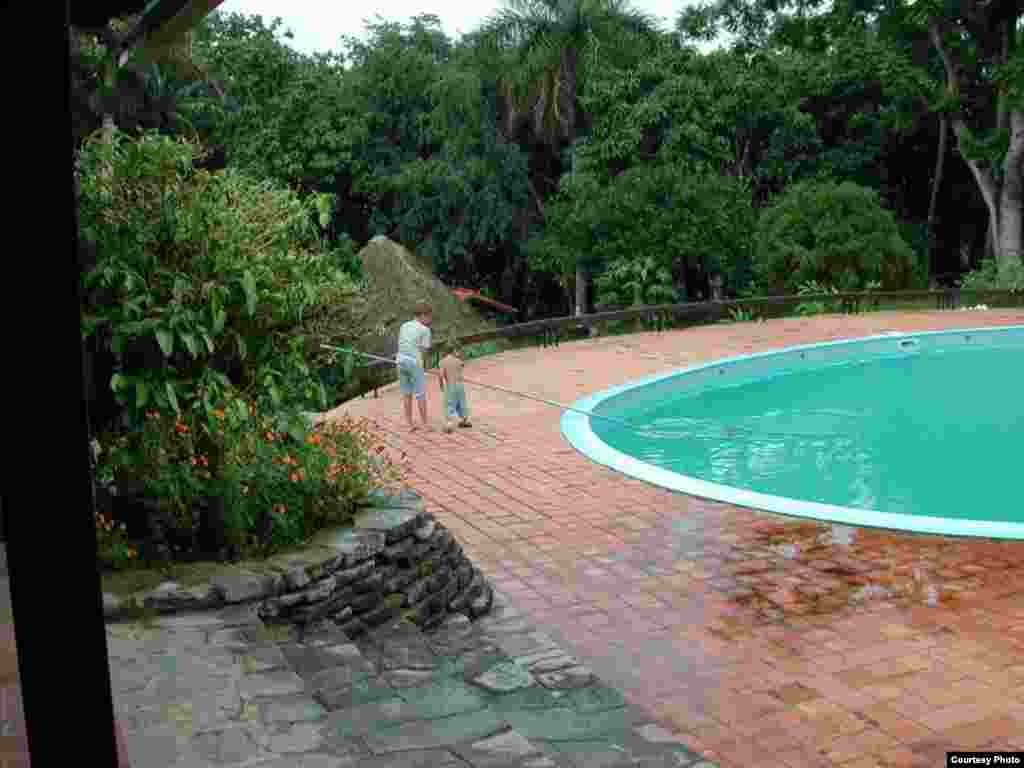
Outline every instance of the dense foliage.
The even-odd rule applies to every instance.
[[[590,173],[564,179],[562,195],[548,207],[549,224],[543,237],[531,242],[531,265],[568,273],[577,261],[576,254],[588,254],[587,267],[599,270],[595,285],[598,305],[669,303],[696,300],[707,287],[687,279],[714,273],[725,274],[730,288],[743,286],[749,281],[751,234],[756,220],[747,185],[742,180],[713,174],[693,174],[680,167],[667,164],[653,169],[632,168],[601,186]]]
[[[97,254],[94,266],[84,275],[83,337],[100,334],[118,362],[110,384],[124,407],[128,430],[114,429],[100,440],[107,448],[104,468],[120,481],[138,484],[174,517],[170,527],[189,535],[198,525],[196,499],[224,498],[226,529],[239,535],[235,548],[248,548],[259,509],[275,510],[258,542],[261,546],[290,544],[324,521],[346,514],[368,485],[366,468],[357,471],[360,446],[350,432],[332,433],[328,442],[337,460],[305,447],[300,409],[322,409],[328,404],[323,386],[310,369],[305,343],[309,321],[354,294],[354,285],[310,222],[310,204],[289,191],[229,169],[215,174],[192,167],[198,149],[190,142],[149,133],[135,140],[118,133],[109,142],[96,136],[83,146],[77,165],[81,238]],[[289,433],[299,442],[292,448],[261,436]],[[338,481],[338,466],[345,466],[345,477]]]
[[[754,268],[758,283],[777,293],[796,293],[801,284],[813,281],[846,292],[866,290],[870,283],[879,283],[888,290],[907,288],[916,256],[900,235],[892,214],[880,206],[876,192],[847,182],[803,182],[789,188],[773,205],[763,211],[758,224],[755,247],[759,255]]]

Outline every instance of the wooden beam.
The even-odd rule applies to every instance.
[[[140,63],[150,63],[156,60],[171,47],[182,40],[186,33],[224,2],[224,0],[155,0],[144,12],[137,38],[130,42],[129,58]]]

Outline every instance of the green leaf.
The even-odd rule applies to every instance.
[[[173,385],[170,381],[165,382],[165,389],[169,401],[176,414],[180,415],[181,411]]]
[[[269,393],[272,400],[275,406],[280,406],[282,401],[281,395],[277,387],[273,385],[269,387]]]
[[[217,309],[214,313],[213,321],[214,325],[213,326],[214,332],[218,334],[222,332],[225,326],[227,316],[224,309]]]
[[[174,337],[172,333],[165,329],[156,330],[156,335],[159,345],[165,356],[169,358],[173,354],[174,342]]]
[[[246,294],[247,310],[249,316],[253,317],[255,314],[257,302],[256,281],[251,271],[246,270],[243,277],[243,288]]]
[[[206,331],[202,331],[202,336],[208,351],[211,355],[214,351],[214,344],[212,339]]]
[[[117,373],[112,376],[110,384],[111,390],[115,393],[125,387],[127,383],[124,376],[119,373]]]
[[[145,381],[139,380],[136,383],[136,408],[143,408],[149,399],[149,390]]]
[[[198,357],[198,348],[194,334],[180,333],[181,338],[194,360]]]
[[[242,336],[238,333],[237,340],[239,354],[242,359],[245,359],[247,354],[247,347],[245,342]]]
[[[345,379],[347,380],[351,378],[354,369],[355,361],[354,355],[351,353],[347,353],[344,358],[343,369]]]

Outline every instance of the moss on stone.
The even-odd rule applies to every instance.
[[[405,599],[404,595],[399,593],[395,593],[387,596],[383,599],[382,604],[385,607],[389,609],[395,609],[401,607]]]
[[[151,629],[159,615],[158,611],[154,608],[143,605],[140,600],[133,596],[125,600],[121,607],[120,620],[131,622],[136,622],[146,629]]]
[[[106,572],[101,575],[102,590],[115,596],[123,598],[139,593],[151,591],[167,579],[159,569],[139,569],[117,572]]]

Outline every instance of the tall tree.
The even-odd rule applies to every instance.
[[[507,137],[523,138],[547,152],[558,177],[564,150],[568,149],[570,168],[574,163],[571,152],[586,120],[578,101],[592,63],[601,55],[630,58],[643,50],[635,43],[657,39],[657,23],[651,16],[630,7],[627,0],[504,0],[504,7],[483,24],[479,40],[496,55],[491,60],[500,67],[498,78],[501,103],[502,131]],[[579,259],[576,271],[576,316],[586,313],[588,275],[584,260]]]
[[[681,15],[679,26],[692,34],[706,36],[723,29],[737,34],[746,46],[771,45],[828,52],[842,38],[873,23],[880,30],[898,30],[903,41],[902,52],[907,63],[922,70],[930,80],[927,96],[933,109],[949,121],[959,155],[965,161],[989,213],[989,241],[1001,277],[1008,278],[1024,269],[1021,264],[1024,229],[1024,49],[1020,44],[1023,33],[1024,0],[762,0],[715,0]],[[927,56],[930,45],[942,66],[932,67]]]

